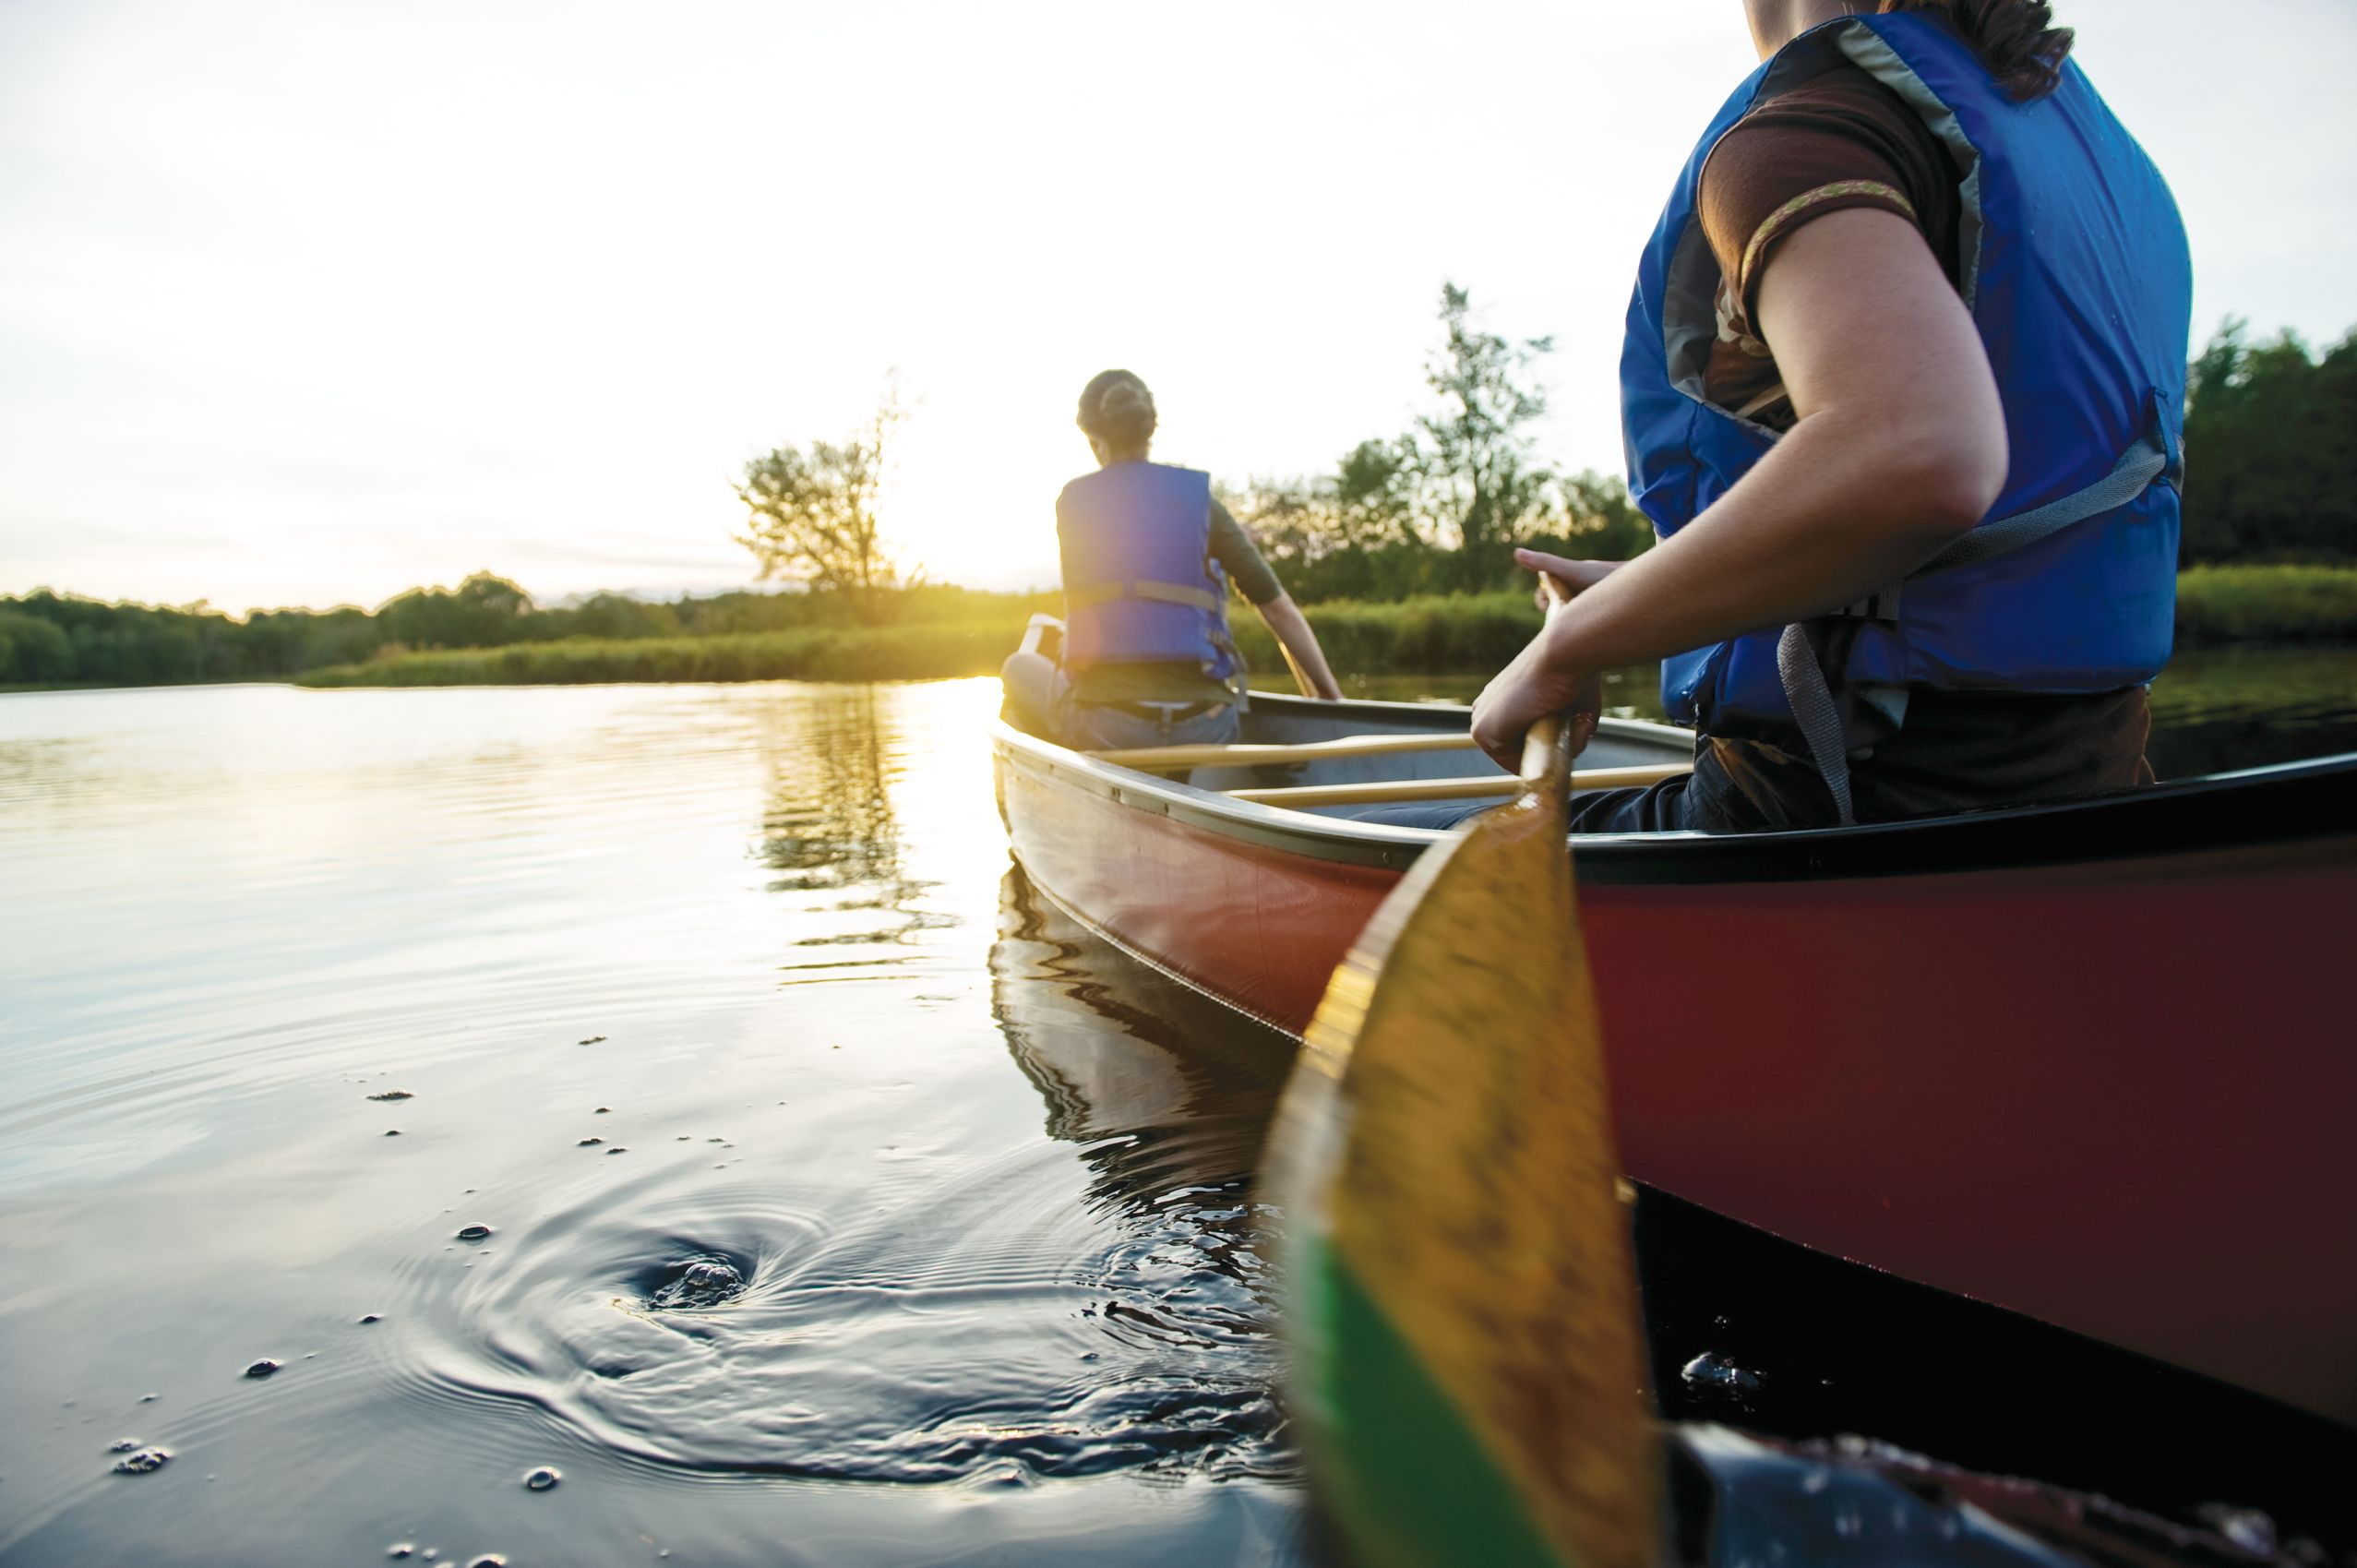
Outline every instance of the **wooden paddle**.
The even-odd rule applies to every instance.
[[[1628,1230],[1596,1014],[1565,850],[1568,758],[1560,718],[1535,725],[1525,748],[1522,796],[1423,855],[1384,903],[1329,985],[1281,1110],[1271,1170],[1285,1211],[1290,1390],[1320,1490],[1361,1564],[1644,1568],[1660,1558],[1659,1471]]]

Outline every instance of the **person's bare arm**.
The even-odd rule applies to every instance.
[[[1517,766],[1523,733],[1541,715],[1573,709],[1595,674],[1822,614],[1887,586],[1981,521],[2002,489],[2009,456],[1994,377],[1969,315],[1915,226],[1892,212],[1861,208],[1831,213],[1792,233],[1760,279],[1756,321],[1790,393],[1799,422],[1739,484],[1671,538],[1583,591],[1485,690],[1476,704],[1473,732],[1484,749],[1509,768]]]
[[[1312,629],[1289,594],[1281,593],[1274,599],[1255,607],[1275,638],[1303,695],[1328,700],[1339,700],[1341,693]]]

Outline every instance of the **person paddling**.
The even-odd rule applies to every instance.
[[[1633,494],[1662,541],[1638,560],[1611,567],[1521,551],[1522,565],[1559,576],[1575,596],[1477,700],[1474,736],[1509,768],[1535,718],[1570,711],[1576,736],[1593,729],[1602,670],[1660,658],[1665,708],[1699,733],[1692,779],[1581,797],[1574,831],[1757,830],[1886,820],[2100,793],[2148,782],[2145,690],[2171,652],[2191,268],[2182,222],[2164,180],[2068,55],[2073,38],[2040,0],[1745,0],[1762,65],[1705,131],[1643,256],[1621,371]]]
[[[1152,395],[1138,376],[1110,369],[1091,379],[1080,397],[1078,423],[1101,467],[1066,485],[1056,505],[1066,611],[1061,666],[1035,652],[1017,652],[1001,670],[1008,713],[1024,729],[1084,749],[1234,742],[1239,732],[1246,668],[1228,634],[1227,584],[1231,577],[1274,633],[1304,694],[1331,700],[1341,695],[1314,634],[1250,537],[1212,494],[1207,473],[1147,461],[1157,417]]]

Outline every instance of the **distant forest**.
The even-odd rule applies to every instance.
[[[0,597],[0,683],[136,685],[281,679],[312,669],[363,662],[421,649],[499,647],[567,639],[635,640],[778,631],[848,624],[850,606],[820,593],[739,592],[659,604],[604,592],[567,607],[539,608],[519,585],[486,572],[469,577],[455,589],[422,588],[402,593],[372,612],[361,609],[252,611],[240,619],[204,606],[179,608],[108,604],[43,592],[15,599]],[[1035,597],[1041,608],[1052,607],[1052,597],[991,593],[942,585],[916,585],[892,595],[894,619],[971,619]]]
[[[1442,409],[1403,437],[1362,443],[1327,476],[1222,486],[1228,507],[1254,532],[1297,600],[1387,602],[1424,593],[1494,590],[1513,580],[1507,549],[1525,542],[1578,556],[1621,557],[1645,548],[1650,536],[1618,479],[1549,471],[1519,444],[1529,413],[1521,374],[1544,340],[1516,345],[1467,329],[1460,292],[1442,301],[1451,341],[1430,371]],[[541,608],[514,582],[483,572],[450,589],[413,589],[376,609],[252,611],[241,619],[209,608],[111,604],[44,591],[0,601],[0,684],[152,684],[279,678],[415,649],[494,647],[570,639],[627,640],[778,631],[853,624],[974,621],[1023,607],[1054,608],[1056,596],[996,594],[931,583],[895,587],[879,598],[816,591],[736,592],[663,604],[603,593],[568,607]],[[2357,551],[2357,330],[2317,356],[2291,333],[2252,344],[2243,323],[2231,320],[2191,365],[2183,563],[2352,562]]]

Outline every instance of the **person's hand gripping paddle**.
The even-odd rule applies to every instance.
[[[1359,1564],[1644,1568],[1660,1558],[1659,1463],[1632,1257],[1594,1000],[1575,908],[1565,836],[1569,767],[1561,718],[1535,724],[1525,748],[1520,797],[1425,852],[1382,906],[1328,986],[1281,1109],[1272,1169],[1284,1212],[1289,1390],[1319,1490]]]

